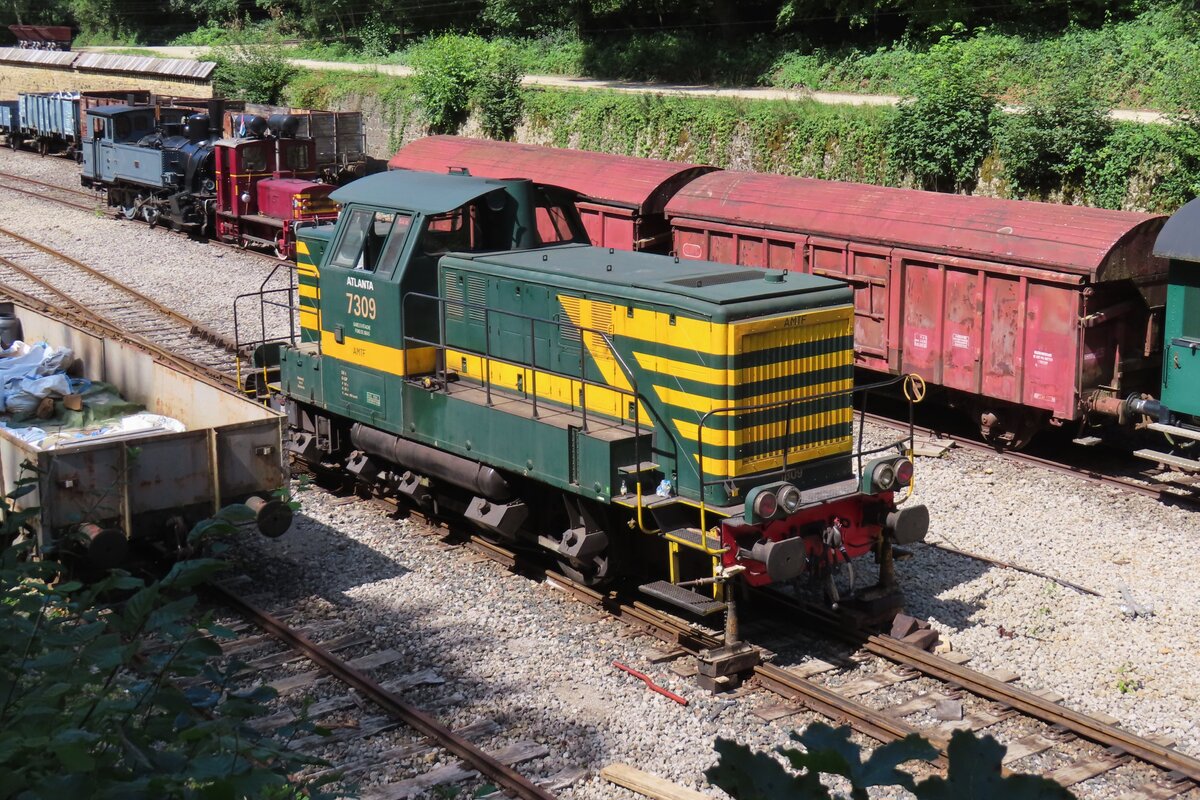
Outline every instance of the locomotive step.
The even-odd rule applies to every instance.
[[[639,590],[645,594],[700,616],[706,616],[724,611],[727,607],[724,603],[690,590],[678,586],[667,581],[658,581],[639,586]]]
[[[660,468],[659,464],[647,461],[644,461],[637,464],[632,464],[618,467],[618,473],[629,475],[634,475],[657,472]]]
[[[1185,457],[1168,454],[1148,449],[1134,451],[1132,455],[1136,457],[1186,470],[1200,470],[1200,460],[1191,459]]]
[[[1179,438],[1185,438],[1193,440],[1200,440],[1200,430],[1161,423],[1152,423],[1146,426],[1148,429],[1160,432]]]

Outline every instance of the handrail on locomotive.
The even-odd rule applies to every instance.
[[[266,356],[266,350],[270,345],[297,344],[298,288],[294,264],[278,263],[263,281],[257,291],[244,293],[235,297],[233,309],[234,325],[235,373],[238,386],[247,391],[247,384],[243,382],[243,357],[250,356],[251,370],[261,368],[262,387],[266,387],[269,377],[268,367],[271,359]],[[239,304],[252,298],[258,301],[258,327],[246,335],[250,338],[243,339],[242,317],[239,313]],[[267,314],[269,308],[277,308],[287,313],[287,333],[273,336],[268,334]],[[282,267],[287,277],[289,285],[268,288]],[[287,297],[284,302],[275,298],[279,293]],[[256,396],[261,398],[261,392],[256,392]]]

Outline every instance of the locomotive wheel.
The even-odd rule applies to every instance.
[[[561,573],[570,579],[589,587],[601,586],[610,580],[610,560],[606,554],[602,554],[589,559],[585,564],[563,559],[558,560],[558,566]]]
[[[138,215],[138,211],[136,203],[128,205],[123,205],[118,207],[119,211],[126,220],[134,220]]]
[[[141,215],[144,220],[148,223],[150,227],[155,227],[159,219],[160,213],[158,209],[152,206],[144,205],[142,208]]]

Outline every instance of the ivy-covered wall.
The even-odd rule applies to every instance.
[[[515,141],[710,164],[725,168],[897,186],[913,186],[912,178],[898,169],[889,149],[889,131],[897,111],[889,107],[837,106],[808,102],[750,101],[590,91],[527,89],[524,95],[524,115],[514,134]],[[1191,131],[1174,126],[1116,123],[1079,186],[1055,186],[1038,199],[1132,210],[1170,213],[1195,196],[1200,177]],[[364,111],[369,153],[384,160],[403,144],[428,134],[420,101],[409,79],[365,73],[316,72],[302,74],[289,86],[288,101],[296,106]],[[1001,197],[1015,196],[998,153],[994,152],[981,165],[973,193]],[[457,132],[463,135],[483,136],[477,119],[471,117]]]

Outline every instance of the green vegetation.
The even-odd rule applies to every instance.
[[[30,561],[27,543],[7,546],[0,554],[0,797],[215,798],[322,796],[318,787],[298,787],[288,775],[313,760],[288,750],[285,741],[259,736],[245,722],[263,713],[274,692],[262,687],[242,691],[232,683],[241,663],[218,668],[212,660],[222,652],[214,638],[233,636],[198,611],[196,587],[225,565],[209,558],[180,562],[160,581],[150,584],[118,570],[89,585],[64,579],[61,565],[51,560]],[[254,518],[245,506],[231,506],[190,532],[189,543],[236,533],[235,524]],[[12,542],[34,510],[8,514],[0,532],[0,541]],[[284,732],[283,737],[316,730],[305,721]],[[203,680],[185,688],[180,683],[193,677]]]
[[[947,749],[947,777],[933,776],[917,781],[899,766],[910,761],[931,762],[938,756],[933,746],[917,734],[878,747],[863,761],[861,748],[851,740],[849,726],[834,729],[822,723],[813,723],[803,733],[791,735],[804,749],[779,747],[774,751],[786,761],[787,766],[772,754],[755,752],[730,740],[717,738],[716,747],[720,757],[716,765],[706,772],[706,777],[737,800],[842,800],[868,800],[870,787],[902,787],[920,800],[951,800],[958,797],[976,800],[1068,800],[1075,795],[1051,779],[1029,775],[1002,775],[1002,761],[1006,748],[990,736],[979,738],[967,731],[954,731]],[[820,781],[822,774],[840,776],[851,785],[849,795],[836,793]]]
[[[282,99],[285,89],[299,71],[289,63],[286,51],[277,43],[257,45],[248,45],[244,43],[220,44],[201,57],[216,62],[213,81],[215,93],[220,96],[233,97],[257,103],[276,104]]]

